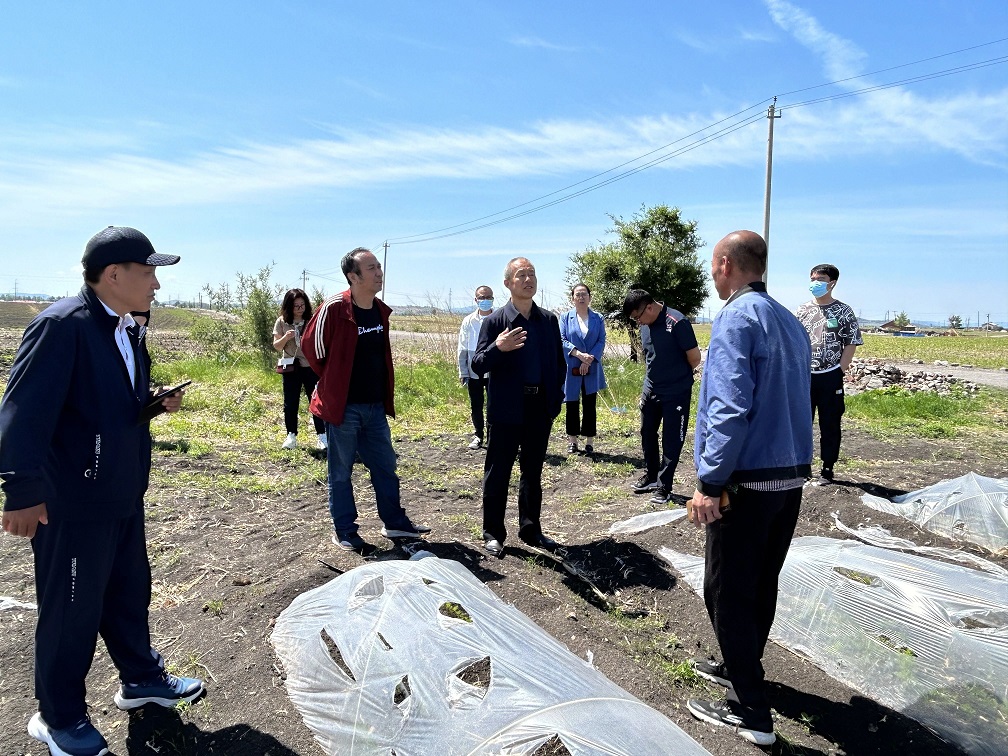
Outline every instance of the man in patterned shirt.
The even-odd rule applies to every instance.
[[[845,410],[844,391],[844,374],[849,368],[857,346],[863,343],[857,319],[851,307],[833,298],[832,294],[839,277],[839,270],[831,264],[821,264],[811,268],[809,289],[814,300],[801,304],[796,315],[809,334],[811,345],[811,403],[813,418],[818,410],[820,434],[820,453],[822,464],[820,476],[812,481],[812,485],[826,485],[833,481],[834,473],[833,468],[839,456],[841,440],[841,418]]]

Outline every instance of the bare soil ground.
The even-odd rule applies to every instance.
[[[270,472],[252,449],[236,454],[211,454],[203,458],[156,455],[159,480],[148,499],[148,540],[155,581],[151,620],[155,643],[178,672],[206,677],[210,693],[203,701],[182,710],[142,709],[128,715],[114,708],[117,675],[101,644],[87,683],[94,724],[108,737],[113,753],[123,755],[220,754],[258,756],[317,755],[321,752],[285,693],[283,674],[268,640],[275,618],[295,596],[361,564],[361,558],[333,547],[323,479],[281,495],[240,491],[203,497],[172,481],[192,472],[220,475]],[[434,527],[425,547],[440,557],[461,561],[505,601],[512,603],[581,658],[592,652],[595,666],[613,681],[668,716],[712,753],[721,756],[756,753],[760,749],[697,721],[684,708],[688,697],[718,697],[720,689],[673,673],[674,664],[718,650],[701,599],[656,555],[661,546],[702,555],[704,535],[685,521],[632,536],[608,537],[609,524],[653,508],[630,490],[641,460],[636,437],[599,438],[595,459],[566,456],[560,430],[555,427],[545,474],[544,528],[569,547],[568,560],[578,564],[606,597],[600,598],[587,584],[510,539],[503,560],[484,555],[479,537],[482,451],[467,451],[464,437],[417,436],[396,439],[404,501],[413,519]],[[764,658],[780,739],[768,752],[786,754],[897,754],[907,756],[959,753],[924,727],[837,682],[801,658],[771,643]],[[1008,475],[1005,456],[965,442],[904,439],[892,444],[848,430],[836,485],[806,489],[797,535],[836,536],[831,512],[851,527],[869,520],[920,544],[955,545],[860,504],[864,490],[891,496],[972,471],[995,477]],[[34,611],[10,608],[0,612],[0,755],[45,753],[26,733],[26,723],[36,708],[32,692]],[[0,596],[35,601],[29,543],[6,535],[0,539]],[[383,547],[376,559],[404,558],[405,554],[380,536],[370,483],[362,469],[355,473],[363,537]],[[690,448],[686,448],[675,493],[683,500],[692,493]],[[308,452],[296,452],[288,464],[308,464]],[[1008,568],[1008,556],[992,558]]]

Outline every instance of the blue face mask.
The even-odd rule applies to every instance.
[[[493,305],[493,299],[481,299],[476,302],[480,311],[488,311],[492,309]]]
[[[810,282],[809,289],[813,296],[817,298],[824,296],[828,290],[828,282],[820,281],[819,280]]]

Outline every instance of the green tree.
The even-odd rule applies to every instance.
[[[282,286],[271,282],[273,263],[252,274],[237,273],[234,293],[226,282],[214,288],[207,284],[203,288],[213,309],[238,315],[240,326],[239,331],[242,344],[259,354],[265,367],[269,367],[274,363],[276,355],[272,345],[272,329],[278,313],[280,300],[285,290]]]
[[[963,325],[961,316],[957,315],[950,315],[948,319],[948,324],[950,329],[961,329]]]
[[[900,329],[904,329],[911,325],[911,321],[909,315],[904,311],[902,311],[898,314],[897,314],[894,320],[894,324]]]
[[[611,316],[627,328],[632,344],[637,345],[638,330],[622,315],[623,300],[630,287],[647,290],[656,300],[664,302],[692,319],[698,314],[708,294],[707,281],[710,274],[698,258],[698,250],[705,245],[696,232],[697,222],[683,220],[679,208],[662,204],[649,208],[644,206],[628,221],[610,214],[613,226],[608,232],[616,235],[616,240],[587,247],[584,251],[573,255],[566,273],[568,288],[581,280],[592,290],[592,308],[607,316]]]

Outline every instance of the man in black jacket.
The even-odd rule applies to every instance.
[[[542,472],[553,420],[559,415],[563,401],[566,365],[557,317],[551,312],[540,309],[532,300],[538,289],[535,268],[529,260],[520,257],[510,260],[505,269],[504,284],[511,294],[510,302],[484,319],[472,364],[473,371],[478,374],[489,374],[487,411],[489,430],[483,487],[483,523],[484,549],[491,554],[501,558],[507,533],[504,522],[509,481],[515,460],[519,458],[520,474],[518,501],[519,539],[533,546],[554,551],[559,545],[542,533],[540,518],[542,499]]]
[[[177,264],[178,256],[157,254],[146,236],[132,228],[108,227],[89,240],[82,259],[85,284],[77,295],[52,304],[29,324],[12,366],[7,388],[0,406],[0,476],[5,497],[2,526],[10,534],[30,538],[34,554],[38,616],[35,641],[35,693],[40,709],[29,722],[28,731],[55,755],[96,756],[107,753],[107,743],[88,718],[84,684],[100,633],[122,682],[113,700],[124,711],[152,702],[167,707],[200,697],[205,689],[201,680],[177,677],[164,671],[161,656],[151,647],[148,614],[151,592],[151,576],[144,531],[143,497],[148,485],[152,442],[147,422],[139,420],[142,408],[150,399],[148,354],[129,313],[147,311],[159,287],[155,266]],[[165,411],[178,411],[182,392],[163,400]]]

